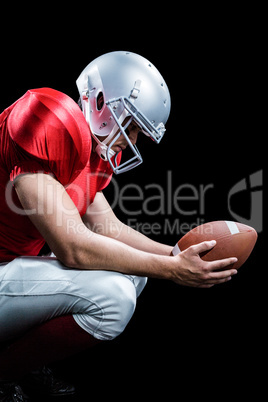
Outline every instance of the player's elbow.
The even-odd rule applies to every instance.
[[[54,252],[55,255],[58,260],[65,266],[69,268],[76,268],[76,262],[75,257],[70,250],[66,250],[61,249]]]
[[[45,239],[48,244],[53,255],[64,265],[68,267],[74,267],[75,265],[75,255],[73,251],[74,249],[74,245],[70,242],[68,238],[57,238],[57,236],[52,237],[52,236]]]
[[[94,253],[90,246],[90,242],[88,242],[88,237],[92,236],[92,232],[90,232],[85,226],[85,231],[88,233],[78,234],[73,235],[75,236],[65,238],[53,252],[63,265],[70,268],[83,269],[86,260],[88,265],[92,265],[94,258]]]
[[[46,240],[58,260],[67,267],[81,269],[94,269],[99,262],[101,246],[100,243],[103,238],[104,237],[93,232],[89,229],[81,221],[70,230],[54,231],[50,230],[51,236],[47,236]]]
[[[63,246],[59,247],[53,251],[53,252],[58,260],[65,266],[69,268],[80,268],[81,264],[79,255],[80,255],[77,249],[74,244],[68,243],[67,243]]]

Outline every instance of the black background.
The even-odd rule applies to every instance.
[[[160,8],[155,15],[144,15],[139,11],[115,18],[108,9],[84,9],[80,5],[76,19],[64,12],[56,15],[54,11],[40,8],[40,14],[14,21],[10,12],[6,31],[2,31],[1,80],[0,106],[2,110],[24,94],[28,89],[47,86],[64,92],[76,100],[78,96],[75,81],[84,67],[97,56],[113,50],[126,50],[138,53],[149,59],[160,70],[170,88],[172,107],[166,133],[159,146],[146,139],[139,139],[138,145],[145,162],[133,171],[116,178],[121,189],[128,183],[138,183],[142,188],[151,183],[156,183],[166,190],[167,172],[171,172],[173,189],[186,182],[198,189],[200,185],[212,184],[213,188],[207,192],[204,211],[188,216],[180,216],[173,206],[171,212],[150,216],[144,213],[133,217],[140,223],[159,223],[163,226],[166,219],[193,224],[200,218],[205,222],[216,220],[233,220],[227,205],[228,192],[239,181],[264,168],[264,145],[262,86],[263,53],[261,44],[262,28],[254,16],[245,15],[238,10],[223,14],[218,11],[209,16],[205,10],[169,10],[164,16]],[[81,400],[90,400],[91,393],[123,398],[158,395],[163,391],[167,401],[179,397],[184,390],[190,399],[193,395],[212,397],[253,392],[255,396],[262,384],[260,365],[265,361],[266,343],[264,333],[265,316],[264,277],[266,262],[263,256],[265,225],[252,254],[236,276],[229,283],[206,290],[182,287],[166,281],[150,279],[137,304],[136,313],[124,333],[116,339],[67,361],[59,367],[68,376],[76,381],[81,393]],[[250,210],[250,194],[243,193],[234,201],[233,208],[240,216],[247,218]],[[161,232],[151,238],[173,245],[183,234]],[[192,204],[181,204],[183,210],[199,209],[195,201],[188,201]],[[125,223],[128,218],[117,205],[114,210]],[[105,192],[108,199],[113,199],[112,188]],[[128,208],[139,209],[139,204],[128,204]]]

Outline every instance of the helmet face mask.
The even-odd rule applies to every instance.
[[[136,145],[132,143],[128,135],[128,132],[126,131],[131,123],[133,123],[134,119],[133,116],[128,116],[122,124],[115,118],[119,131],[112,139],[107,148],[107,158],[109,162],[112,167],[115,174],[123,173],[141,164],[143,160],[139,151]],[[112,160],[111,155],[112,147],[116,144],[117,140],[123,135],[127,143],[129,148],[133,154],[127,161],[120,163],[120,165],[117,164],[117,158],[118,152]]]
[[[95,150],[102,159],[108,160],[115,174],[126,172],[142,163],[142,158],[135,144],[129,139],[127,129],[130,123],[134,122],[139,127],[140,131],[157,143],[161,141],[165,131],[165,124],[170,111],[170,98],[168,89],[160,73],[144,57],[128,52],[113,52],[99,57],[88,65],[78,78],[77,83],[84,115],[89,125],[93,137],[97,143]],[[125,162],[117,165],[117,156],[112,148],[121,135],[123,135],[133,155]]]
[[[130,99],[125,97],[119,97],[121,98],[111,100],[106,103],[112,113],[115,120],[117,119],[114,110],[117,107],[112,105],[119,103],[120,101],[123,105],[125,110],[131,115],[135,122],[140,128],[140,130],[146,135],[152,138],[155,142],[159,143],[161,140],[166,130],[163,122],[159,123],[157,127],[154,126],[139,109],[135,107],[134,103],[132,103]]]

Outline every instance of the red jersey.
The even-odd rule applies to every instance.
[[[96,154],[91,152],[92,145],[89,127],[78,105],[66,95],[58,91],[47,88],[29,90],[29,91],[0,115],[0,258],[0,262],[9,261],[21,255],[38,255],[45,242],[41,235],[24,212],[12,184],[13,180],[20,174],[41,172],[53,175],[66,189],[78,209],[79,213],[83,216],[87,207],[94,199],[97,192],[105,188],[111,180],[112,172],[109,162],[104,161]]]

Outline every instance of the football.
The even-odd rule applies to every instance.
[[[257,233],[254,228],[237,222],[229,221],[212,221],[198,226],[191,230],[182,237],[175,246],[172,251],[173,255],[176,255],[189,247],[204,241],[216,240],[216,245],[210,250],[200,254],[201,258],[206,261],[218,260],[230,257],[237,257],[238,261],[231,268],[238,269],[243,265],[250,255],[255,245],[257,238]]]

